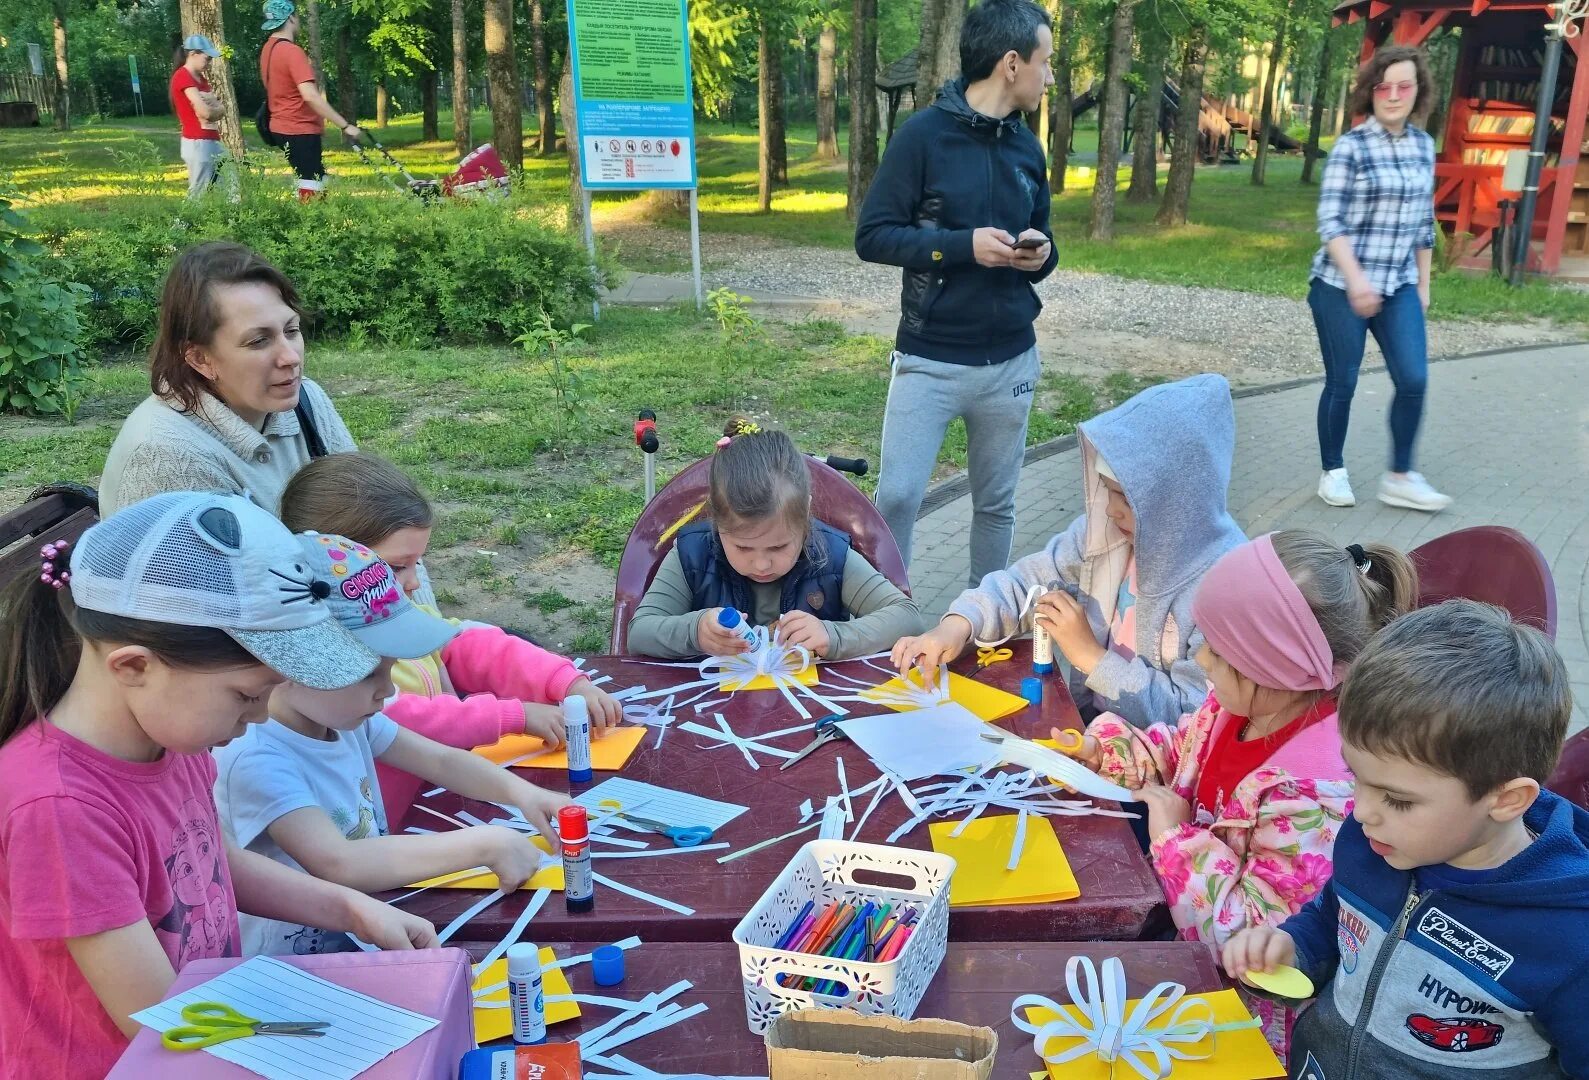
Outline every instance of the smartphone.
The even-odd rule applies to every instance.
[[[1034,250],[1040,248],[1049,241],[1044,237],[1027,237],[1016,240],[1013,246],[1018,249],[1025,250]]]

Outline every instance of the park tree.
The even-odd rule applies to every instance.
[[[52,0],[52,32],[55,78],[53,111],[55,127],[62,131],[70,129],[70,89],[67,29],[68,25],[68,0]]]
[[[837,72],[836,68],[837,32],[833,20],[830,15],[822,22],[818,44],[816,78],[816,140],[815,159],[822,161],[836,160],[839,155],[837,135]]]
[[[1140,0],[1115,0],[1110,26],[1105,89],[1100,107],[1097,174],[1094,186],[1087,234],[1090,239],[1108,241],[1113,239],[1117,180],[1120,151],[1124,129],[1127,97],[1126,77],[1130,69],[1135,10]]]
[[[1125,201],[1132,203],[1149,203],[1158,199],[1157,176],[1159,122],[1166,79],[1165,67],[1170,44],[1169,36],[1162,19],[1153,11],[1155,17],[1145,20],[1144,30],[1139,36],[1141,84],[1132,114],[1132,171]]]
[[[452,44],[452,87],[453,137],[454,151],[460,159],[471,150],[471,115],[469,95],[469,68],[468,31],[465,0],[450,0],[450,24]]]
[[[922,109],[930,105],[942,85],[959,74],[959,46],[968,0],[921,0],[920,36],[917,51],[918,64],[914,95],[917,108]]]
[[[1274,102],[1279,70],[1284,61],[1294,18],[1301,0],[1286,0],[1275,18],[1274,33],[1270,46],[1268,63],[1262,90],[1260,115],[1256,124],[1256,149],[1251,175],[1252,184],[1258,186],[1264,185],[1270,140],[1271,128],[1274,123]]]
[[[1053,22],[1054,52],[1052,60],[1055,82],[1050,95],[1049,153],[1051,190],[1055,193],[1064,192],[1071,143],[1074,130],[1074,116],[1072,110],[1076,0],[1048,0],[1048,11]]]
[[[345,118],[352,118],[357,116],[357,92],[352,61],[353,39],[353,21],[351,12],[344,11],[336,35],[336,57],[338,109]]]
[[[505,162],[514,167],[523,167],[522,120],[517,62],[514,51],[513,0],[486,0],[484,41],[486,54],[494,146]]]
[[[1209,27],[1206,21],[1194,18],[1181,45],[1178,85],[1179,102],[1174,124],[1170,165],[1163,194],[1155,220],[1160,226],[1177,226],[1186,224],[1193,178],[1200,149],[1200,128],[1201,110],[1209,47]]]
[[[179,12],[183,35],[202,34],[210,38],[223,55],[212,60],[205,75],[221,106],[220,131],[222,142],[233,156],[240,160],[244,150],[238,103],[231,73],[231,65],[238,57],[238,52],[227,45],[220,0],[179,0]]]
[[[1300,182],[1305,185],[1311,185],[1314,181],[1316,161],[1321,155],[1320,145],[1331,67],[1333,42],[1335,35],[1327,23],[1321,36],[1318,61],[1315,69],[1310,108],[1309,132],[1304,149],[1304,161]]]
[[[320,8],[318,0],[304,0],[305,21],[308,34],[308,54],[316,82],[321,88],[325,87],[326,83],[321,31]]]
[[[771,211],[772,190],[776,184],[787,184],[787,146],[785,125],[782,60],[784,25],[782,15],[773,4],[759,13],[758,76],[758,208],[763,213]]]
[[[850,121],[848,179],[846,210],[851,221],[857,217],[878,165],[877,137],[878,133],[877,96],[875,91],[877,50],[877,0],[853,0],[848,78],[850,93]]]
[[[553,154],[555,150],[555,125],[552,100],[545,14],[542,0],[528,0],[529,7],[534,90],[538,121],[537,155],[544,157]]]

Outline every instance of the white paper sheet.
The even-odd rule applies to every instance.
[[[999,755],[998,746],[982,738],[983,733],[996,730],[958,703],[947,702],[938,706],[907,712],[848,719],[837,722],[840,729],[869,755],[879,768],[907,781],[979,767]]]
[[[602,801],[612,800],[619,803],[624,811],[632,812],[646,818],[681,827],[704,826],[716,831],[747,811],[748,807],[704,798],[690,793],[661,787],[620,777],[612,777],[582,793],[574,801],[594,812],[600,810]],[[622,818],[613,818],[610,823],[616,826],[625,824]]]
[[[269,957],[256,957],[192,989],[132,1015],[132,1019],[159,1032],[184,1025],[181,1008],[202,1001],[219,1001],[250,1017],[266,1021],[323,1021],[330,1024],[319,1038],[259,1036],[217,1044],[202,1051],[273,1080],[300,1080],[311,1075],[319,1080],[351,1080],[438,1024],[437,1020],[344,988]]]

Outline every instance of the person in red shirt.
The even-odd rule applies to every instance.
[[[262,80],[266,89],[270,131],[282,140],[288,160],[297,175],[299,198],[307,200],[323,189],[324,175],[322,148],[325,121],[331,121],[356,143],[361,137],[360,129],[331,106],[317,85],[313,69],[303,49],[295,43],[301,21],[291,0],[266,0],[262,29],[273,32],[262,47],[260,66]]]
[[[186,60],[173,73],[169,87],[170,100],[181,127],[181,156],[188,169],[188,191],[190,198],[201,194],[214,182],[222,149],[219,134],[219,124],[222,108],[204,74],[213,58],[221,55],[219,50],[207,36],[193,33],[182,42]]]

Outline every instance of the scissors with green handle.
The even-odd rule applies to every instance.
[[[229,1006],[219,1002],[205,1001],[186,1005],[181,1011],[181,1017],[189,1024],[168,1029],[161,1036],[162,1046],[172,1051],[193,1051],[232,1040],[260,1035],[310,1037],[322,1037],[330,1022],[299,1021],[267,1022],[246,1016]]]

